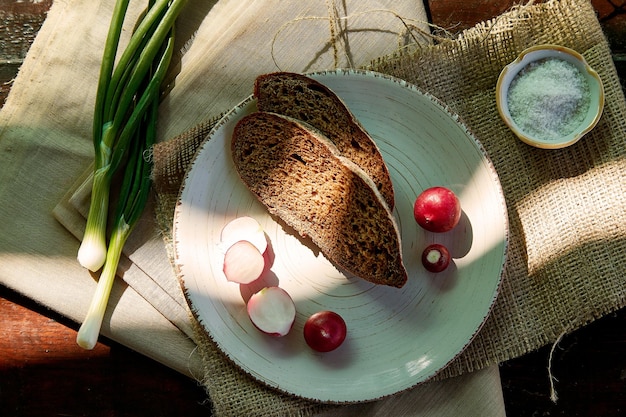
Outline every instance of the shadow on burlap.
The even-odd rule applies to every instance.
[[[450,39],[411,52],[382,57],[370,65],[369,69],[401,78],[436,96],[457,113],[482,143],[497,170],[503,188],[509,215],[509,251],[499,295],[488,320],[467,349],[435,378],[448,378],[514,358],[553,342],[560,336],[626,305],[626,255],[626,105],[607,41],[590,2],[585,0],[563,0],[517,7],[489,22],[485,22]],[[544,43],[560,44],[580,52],[600,75],[605,86],[606,102],[603,116],[595,129],[575,145],[561,150],[544,150],[533,148],[517,140],[500,119],[495,106],[495,84],[500,71],[526,47]],[[207,389],[218,415],[254,415],[261,408],[269,415],[309,415],[328,406],[313,403],[276,392],[257,383],[228,361],[196,323],[197,341],[204,360]],[[159,199],[158,220],[170,249],[171,227],[177,195],[187,166],[214,123],[215,118],[178,137],[157,146],[155,150],[155,184]]]

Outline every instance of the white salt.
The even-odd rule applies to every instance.
[[[510,85],[507,99],[510,115],[521,130],[530,136],[545,140],[555,140],[567,135],[574,131],[585,119],[590,103],[590,96],[589,87],[582,73],[571,63],[561,59],[553,58],[548,58],[530,64],[516,75]]]

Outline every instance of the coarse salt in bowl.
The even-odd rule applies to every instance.
[[[604,92],[601,79],[580,54],[569,48],[556,45],[540,45],[526,49],[511,63],[502,70],[496,85],[496,104],[501,118],[520,140],[535,147],[547,149],[557,149],[572,145],[592,129],[600,119],[604,105]]]

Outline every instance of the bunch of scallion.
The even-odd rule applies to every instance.
[[[77,344],[86,349],[92,349],[97,341],[121,254],[126,241],[146,205],[151,185],[150,174],[152,163],[149,155],[156,136],[157,113],[162,85],[173,54],[174,44],[174,23],[187,0],[149,0],[146,10],[139,18],[129,42],[115,63],[123,25],[130,0],[117,0],[107,36],[97,90],[93,124],[93,140],[95,151],[95,159],[91,199],[84,236],[78,254],[78,260],[82,266],[94,272],[102,269],[95,293],[85,319],[78,332]],[[119,172],[122,178],[119,195],[116,199],[114,215],[109,219],[109,203],[114,175]],[[107,221],[112,221],[107,247]]]

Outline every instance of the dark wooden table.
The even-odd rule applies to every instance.
[[[81,350],[75,343],[77,325],[0,285],[0,416],[210,416],[210,405],[206,404],[204,391],[192,380],[114,342],[103,339],[92,351]],[[565,337],[554,350],[552,371],[556,378],[559,401],[555,405],[549,398],[549,380],[547,370],[550,345],[500,366],[507,417],[564,416],[571,417],[626,416],[626,309],[603,318]],[[53,0],[0,0],[0,106],[4,103],[14,77]],[[431,21],[453,33],[472,26],[477,22],[496,16],[521,1],[505,0],[427,0]],[[626,80],[626,0],[592,0],[613,49],[616,64],[622,78]]]

